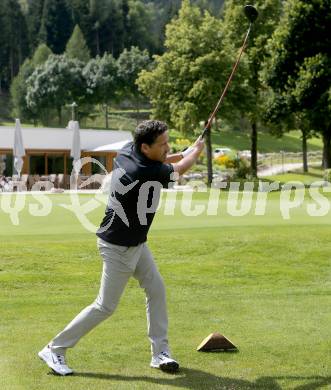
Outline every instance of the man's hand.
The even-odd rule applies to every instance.
[[[202,142],[202,149],[204,145],[203,138],[200,136],[199,136],[192,146],[188,147],[187,149],[182,152],[181,153],[183,157],[184,158],[191,153],[197,148],[200,149],[201,145],[200,145]]]
[[[197,148],[199,150],[200,154],[203,149],[205,145],[204,139],[203,139],[201,135],[197,138],[197,139],[192,146],[193,148]]]
[[[163,162],[168,164],[170,163],[174,164],[180,161],[195,150],[197,149],[199,150],[204,147],[204,142],[202,137],[200,135],[191,147],[190,145],[190,147],[183,151],[178,153],[168,155],[165,161]]]
[[[187,150],[183,152],[182,151],[183,158],[182,160],[174,164],[173,163],[174,171],[179,173],[179,175],[181,175],[191,168],[197,160],[203,149],[205,144],[203,139],[200,135],[198,138],[191,147]]]

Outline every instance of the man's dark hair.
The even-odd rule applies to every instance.
[[[161,121],[153,120],[145,120],[139,124],[135,130],[134,137],[134,143],[136,147],[140,150],[141,145],[144,143],[150,145],[154,143],[157,137],[167,131],[167,125]]]

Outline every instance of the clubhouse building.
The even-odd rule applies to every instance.
[[[43,176],[54,175],[70,175],[72,168],[72,159],[70,155],[73,139],[73,130],[65,128],[48,128],[22,127],[22,134],[25,151],[24,162],[22,170],[22,175],[28,176],[33,175]],[[121,131],[81,129],[80,134],[81,158],[86,157],[92,157],[97,160],[105,167],[108,172],[112,171],[113,159],[119,150],[128,142],[132,140],[132,134],[128,131]],[[0,175],[11,177],[16,173],[13,167],[13,151],[15,127],[10,127],[0,126]],[[86,176],[100,173],[104,173],[98,165],[89,163],[83,166],[82,170],[82,174]]]

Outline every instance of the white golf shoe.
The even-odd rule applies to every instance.
[[[38,354],[39,358],[43,360],[55,373],[63,376],[72,374],[73,370],[71,369],[66,365],[65,356],[57,353],[51,350],[51,348],[47,344]]]
[[[170,357],[169,353],[165,352],[161,352],[158,356],[153,356],[151,362],[150,366],[153,368],[158,368],[162,370],[163,371],[170,372],[174,372],[178,371],[179,367],[179,363]]]

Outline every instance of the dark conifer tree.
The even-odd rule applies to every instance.
[[[28,38],[26,22],[19,3],[17,0],[4,0],[1,6],[0,17],[0,81],[1,89],[7,90],[12,80],[18,72],[20,67],[29,53]]]
[[[39,43],[39,33],[41,25],[42,16],[44,3],[45,0],[29,0],[28,4],[28,8],[26,16],[27,23],[29,35],[30,52],[33,53],[37,47]]]
[[[46,0],[44,1],[39,38],[40,42],[46,43],[47,45],[54,53],[58,54],[64,51],[66,44],[72,33],[73,29],[73,25],[72,16],[65,0]]]
[[[92,22],[90,12],[90,0],[67,0],[67,5],[74,25],[78,25],[82,31],[86,40],[86,42],[91,53],[93,51],[92,48],[93,35]]]

